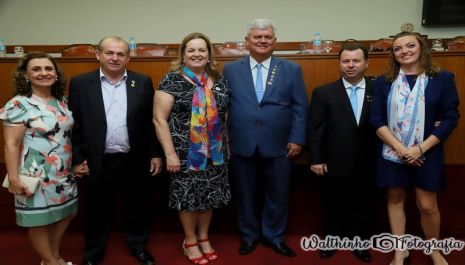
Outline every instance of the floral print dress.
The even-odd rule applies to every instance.
[[[0,110],[0,119],[4,121],[3,126],[27,126],[20,150],[20,167],[18,171],[41,179],[39,187],[31,197],[15,195],[15,201],[16,221],[19,226],[28,227],[44,226],[61,220],[77,212],[77,190],[76,183],[72,175],[71,162],[71,134],[74,120],[65,100],[61,101],[54,99],[50,100],[46,103],[38,100],[33,97],[15,96]]]

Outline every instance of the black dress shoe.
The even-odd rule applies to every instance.
[[[354,256],[355,256],[360,260],[366,263],[367,263],[371,262],[372,258],[372,257],[369,251],[367,250],[354,250],[353,252]]]
[[[252,242],[245,241],[243,240],[240,245],[239,251],[240,255],[246,255],[254,251],[257,242],[256,241]]]
[[[332,249],[328,250],[320,250],[319,254],[320,258],[325,259],[332,257],[336,252],[336,250]]]
[[[272,243],[268,241],[263,241],[263,245],[269,247],[279,254],[288,257],[295,257],[296,255],[296,253],[288,246],[283,242],[279,243]]]
[[[153,256],[145,249],[137,251],[132,251],[131,253],[138,261],[140,265],[155,265],[155,261]]]

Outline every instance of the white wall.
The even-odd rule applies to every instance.
[[[432,38],[443,38],[465,35],[465,27],[445,28],[425,28],[421,26],[422,0],[227,0],[199,0],[194,1],[180,0],[0,0],[0,35],[8,45],[21,44],[52,44],[97,43],[102,36],[117,35],[127,38],[133,34],[138,42],[179,43],[186,34],[197,30],[208,35],[214,43],[232,40],[243,40],[246,24],[254,18],[265,17],[273,19],[277,27],[278,41],[302,41],[311,39],[312,32],[320,31],[323,39],[331,39],[342,40],[352,38],[361,40],[382,38],[399,32],[401,25],[407,22],[412,23],[417,31]]]

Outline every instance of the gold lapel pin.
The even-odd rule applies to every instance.
[[[131,80],[131,87],[135,87],[135,80]]]

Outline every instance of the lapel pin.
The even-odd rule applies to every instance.
[[[215,87],[216,92],[217,91],[220,91],[220,88],[219,87]]]
[[[135,80],[131,80],[131,87],[135,87]]]
[[[267,83],[268,85],[272,85],[273,83],[274,78],[276,74],[277,68],[276,64],[271,71],[271,75]]]

